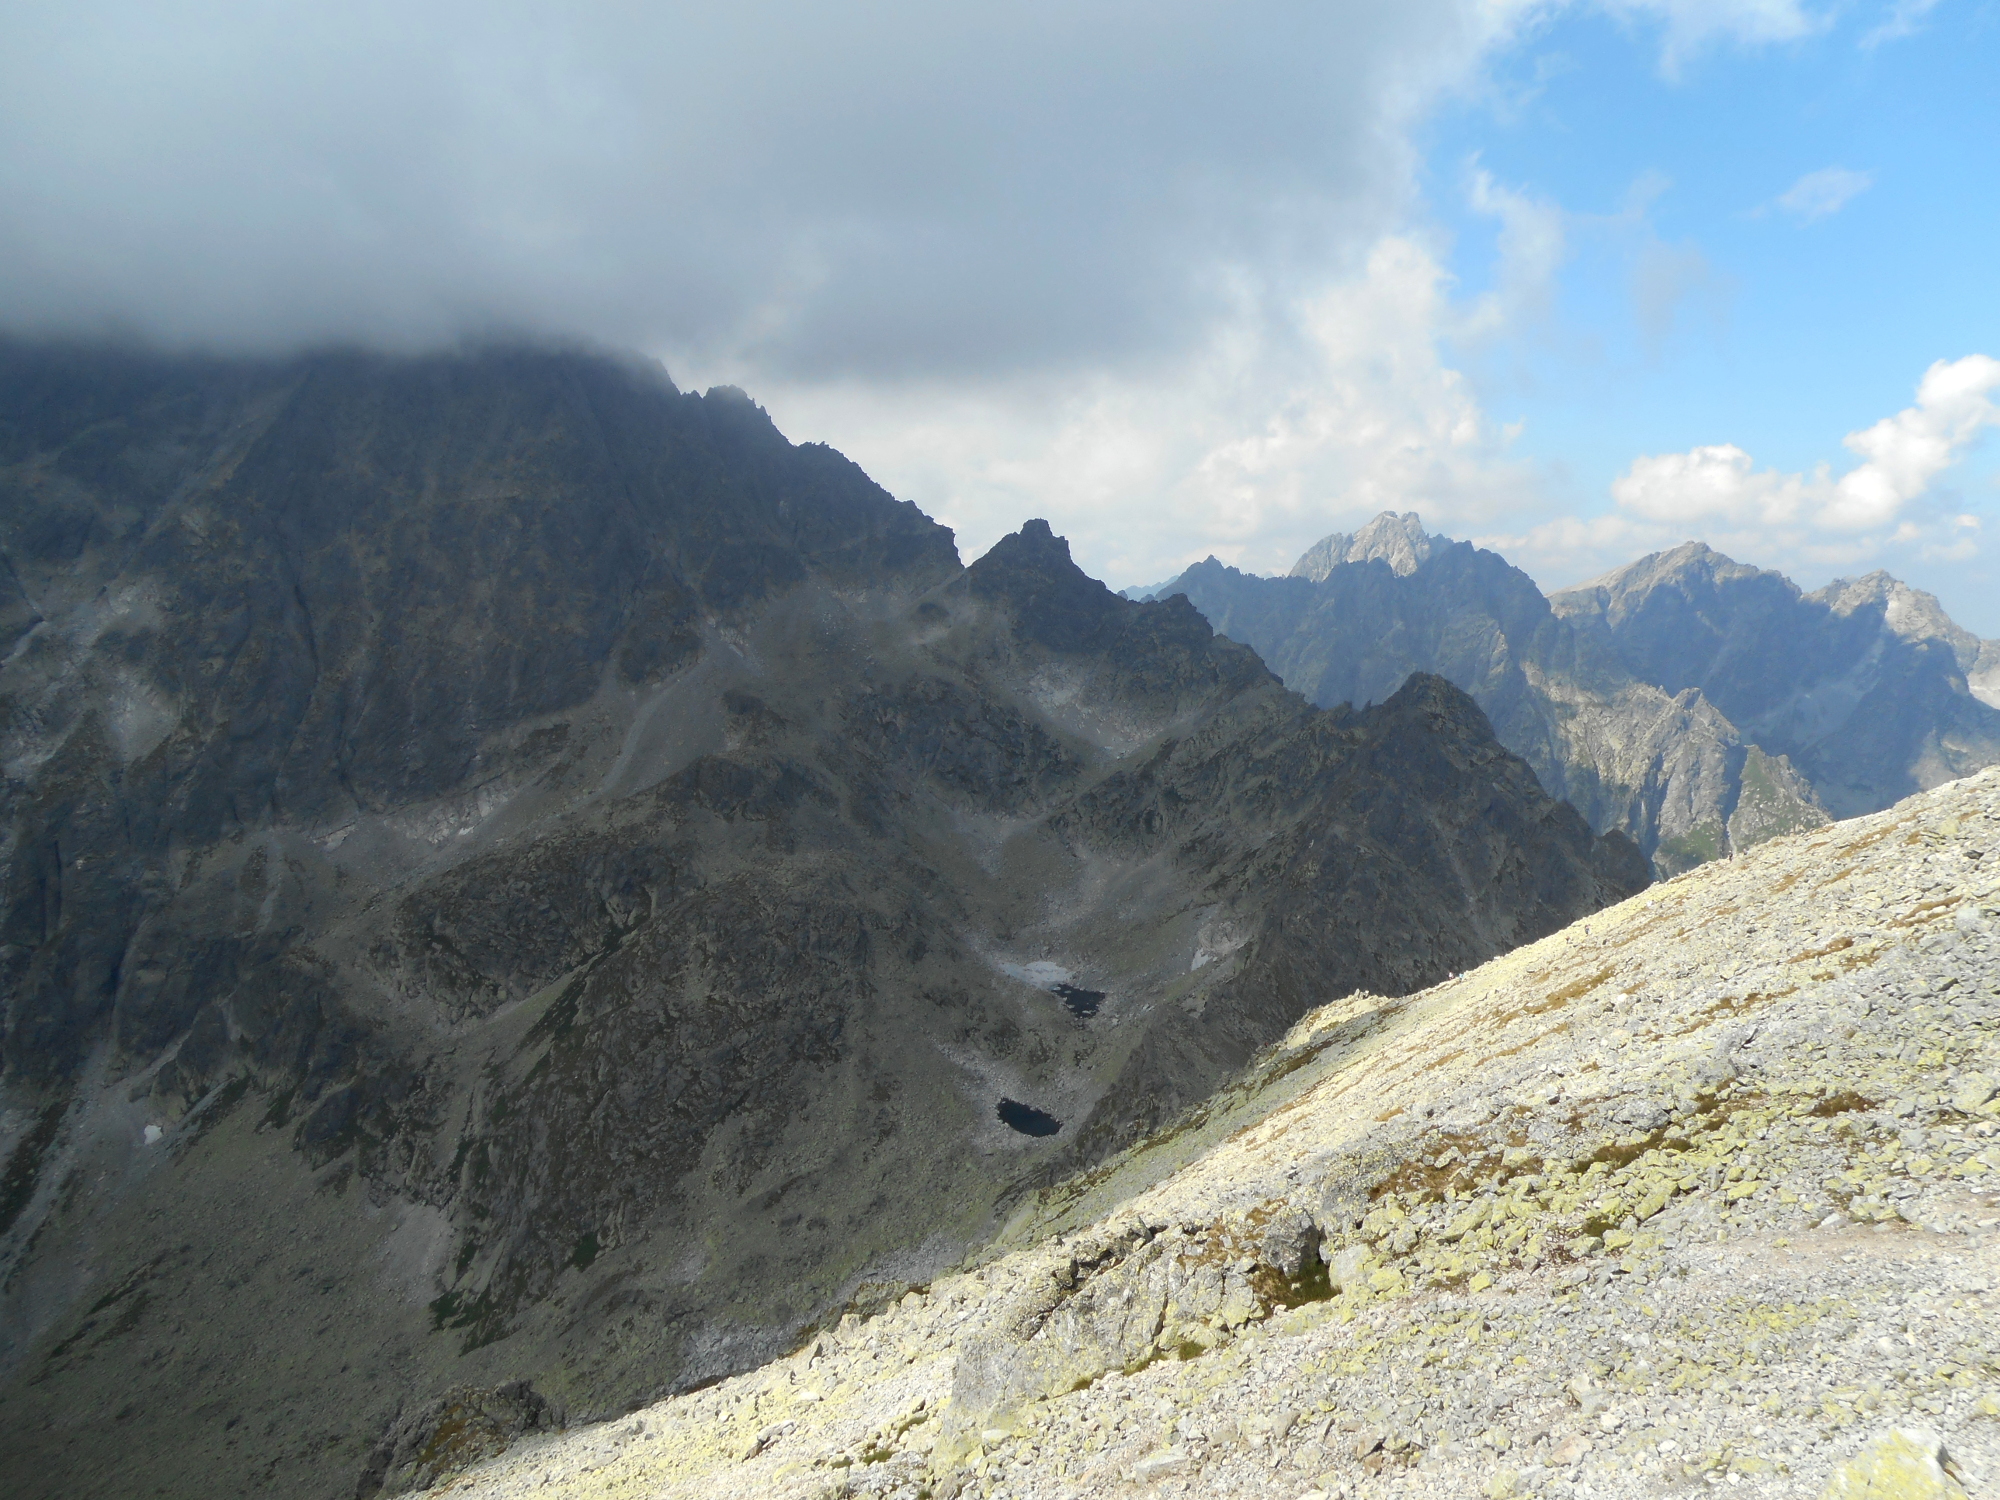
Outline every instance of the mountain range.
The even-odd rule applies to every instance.
[[[13,1495],[349,1495],[407,1486],[465,1390],[521,1428],[602,1415],[757,1364],[836,1315],[881,1305],[998,1236],[1043,1192],[1170,1124],[1330,995],[1415,991],[1631,895],[1650,879],[1641,851],[1550,794],[1467,692],[1422,669],[1352,706],[1315,707],[1183,599],[1133,603],[1082,574],[1046,523],[1031,521],[968,568],[942,528],[825,446],[791,444],[741,391],[680,392],[654,364],[593,352],[501,347],[413,359],[338,352],[256,361],[0,344],[0,1461]]]
[[[1426,533],[1415,513],[1384,513],[1357,532],[1324,538],[1284,578],[1246,575],[1212,558],[1138,597],[1186,596],[1222,634],[1251,646],[1291,686],[1321,705],[1383,700],[1412,672],[1438,673],[1465,689],[1484,707],[1501,741],[1532,764],[1544,787],[1578,808],[1597,830],[1623,830],[1666,876],[1779,835],[1877,809],[2000,760],[2000,647],[1954,625],[1934,598],[1879,572],[1806,593],[1780,574],[1737,564],[1697,541],[1647,557],[1590,582],[1549,595],[1497,554]]]

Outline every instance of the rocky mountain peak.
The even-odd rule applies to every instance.
[[[1073,561],[1067,539],[1055,535],[1045,519],[1027,521],[1019,531],[1004,537],[965,571],[963,586],[973,597],[1006,604],[1023,633],[1050,649],[1076,651],[1090,648],[1125,611],[1138,608],[1083,572]]]
[[[1397,513],[1385,510],[1351,534],[1335,533],[1324,538],[1302,555],[1291,571],[1291,576],[1320,581],[1337,565],[1377,560],[1385,562],[1398,574],[1407,575],[1416,571],[1447,539],[1427,535],[1416,512]]]
[[[1843,619],[1865,610],[1879,610],[1884,627],[1899,638],[1910,641],[1932,639],[1947,642],[1959,656],[1962,666],[1969,667],[1979,654],[1982,641],[1950,618],[1934,595],[1910,586],[1884,570],[1875,570],[1856,579],[1835,579],[1823,588],[1805,596]]]
[[[1674,609],[1698,614],[1726,595],[1740,595],[1749,587],[1797,598],[1800,590],[1782,575],[1741,564],[1703,543],[1693,540],[1668,550],[1651,554],[1584,583],[1549,595],[1551,605],[1560,616],[1582,618],[1597,617],[1614,628],[1639,611]]]

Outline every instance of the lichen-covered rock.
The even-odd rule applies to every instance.
[[[972,1341],[957,1357],[938,1452],[945,1461],[970,1451],[986,1430],[1003,1425],[1028,1402],[1088,1386],[1107,1372],[1136,1369],[1162,1356],[1189,1357],[1281,1306],[1318,1294],[1317,1230],[1309,1216],[1294,1208],[1274,1214],[1253,1213],[1187,1232],[1177,1229],[1150,1235],[1124,1256],[1081,1278],[1074,1292],[1043,1315],[1029,1320],[1003,1320],[995,1334]]]
[[[1823,1500],[1970,1500],[1967,1494],[1946,1469],[1943,1445],[1934,1433],[1913,1429],[1893,1429],[1870,1443],[1859,1455],[1841,1467],[1823,1493]]]
[[[355,1488],[355,1500],[426,1490],[442,1480],[499,1453],[524,1434],[556,1430],[561,1424],[560,1414],[526,1380],[486,1389],[458,1387],[399,1415],[372,1450]]]

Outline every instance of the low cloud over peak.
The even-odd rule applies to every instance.
[[[729,7],[424,3],[308,9],[216,0],[167,7],[117,0],[58,5],[28,0],[0,29],[0,322],[15,329],[134,332],[161,340],[253,349],[335,339],[411,348],[476,333],[553,331],[748,365],[777,377],[902,376],[1132,357],[1187,340],[1243,293],[1353,261],[1408,208],[1412,162],[1403,127],[1471,64],[1502,23],[1487,7],[1437,0],[1400,7],[1188,4],[1142,14],[1112,0],[967,12],[904,1],[837,10],[761,2]]]
[[[1249,568],[1282,568],[1315,538],[1381,509],[1421,507],[1459,534],[1523,531],[1555,513],[1601,502],[1632,454],[1687,442],[1635,393],[1758,295],[1735,209],[1769,194],[1818,149],[1729,114],[1766,97],[1739,66],[1794,66],[1853,18],[1810,0],[1043,0],[984,11],[877,0],[841,9],[760,0],[22,0],[0,12],[0,334],[117,335],[171,346],[273,352],[342,342],[413,351],[487,337],[581,340],[660,357],[684,384],[739,383],[798,438],[828,440],[956,529],[969,554],[1014,528],[1022,515],[1052,511],[1081,560],[1114,582],[1165,576],[1208,552]],[[1823,219],[1869,183],[1829,167],[1793,185],[1782,211]],[[1849,215],[1839,233],[1780,236],[1789,289],[1808,255],[1830,256],[1888,214]],[[1725,127],[1745,158],[1728,184],[1707,181],[1711,161],[1679,149]],[[1907,201],[1922,180],[1908,159],[1854,146]],[[1603,209],[1603,183],[1637,182],[1623,210]],[[1648,111],[1701,129],[1629,130]],[[1746,449],[1771,450],[1759,430],[1736,429]]]

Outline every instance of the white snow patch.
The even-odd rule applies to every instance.
[[[1072,971],[1052,962],[1043,960],[1021,965],[1002,961],[997,966],[1010,977],[1038,988],[1052,991],[1056,985],[1072,983],[1074,978]]]

